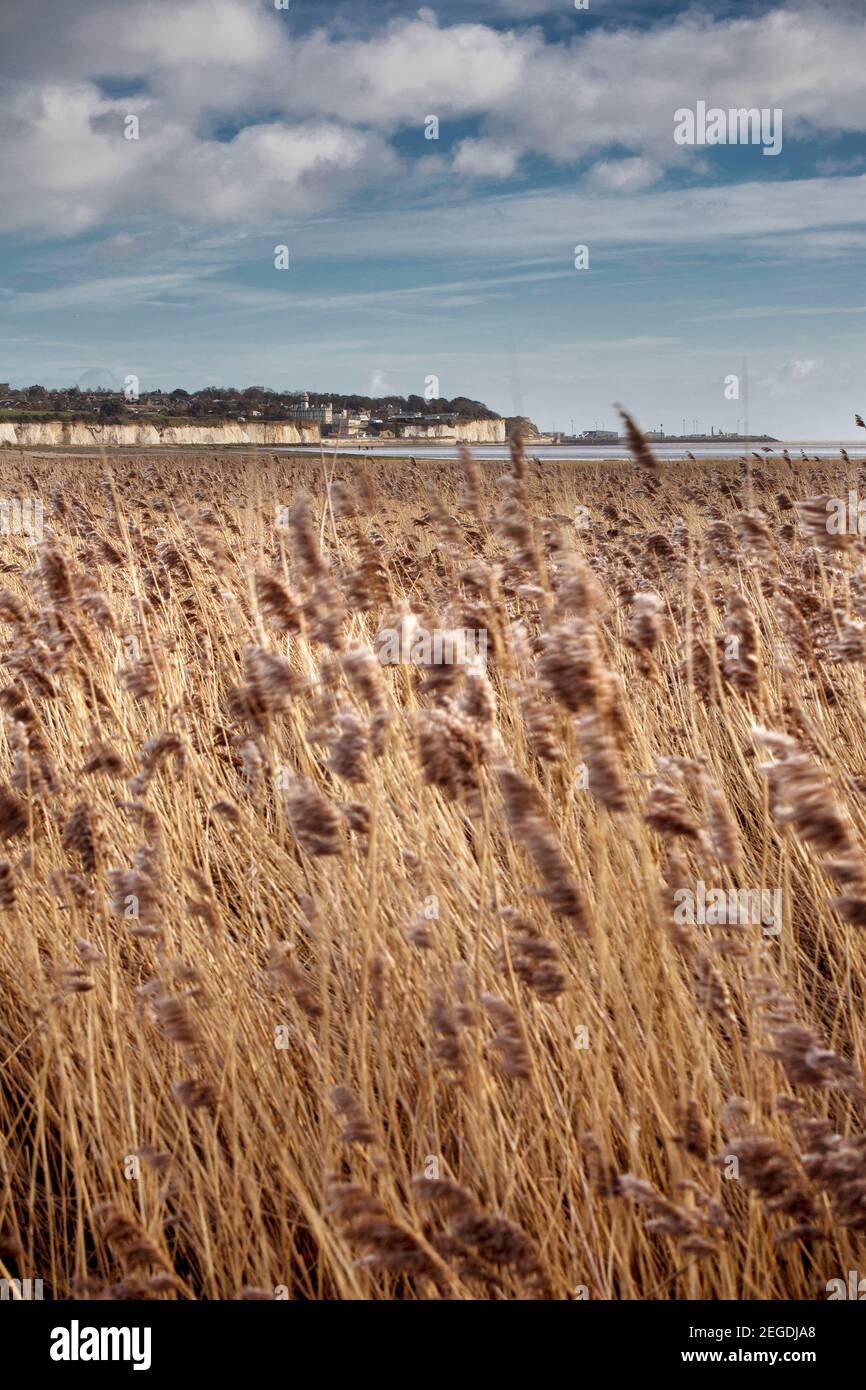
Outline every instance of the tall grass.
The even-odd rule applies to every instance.
[[[0,494],[45,500],[46,540],[3,536],[0,792],[0,1277],[42,1277],[51,1297],[492,1299],[814,1298],[861,1263],[866,1204],[863,1124],[866,778],[863,542],[832,543],[814,502],[799,525],[793,503],[865,485],[854,463],[665,464],[637,443],[633,466],[535,464],[516,446],[511,466],[386,463],[326,470],[287,458],[138,456],[99,461],[0,455]],[[372,648],[381,629],[484,631],[487,663],[379,665]],[[710,888],[781,891],[779,926],[681,921],[676,907],[699,880]]]

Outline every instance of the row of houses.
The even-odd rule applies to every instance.
[[[288,410],[288,418],[301,422],[318,424],[323,435],[343,438],[355,436],[377,436],[384,430],[399,437],[421,436],[425,434],[441,434],[443,429],[455,430],[460,417],[455,413],[444,414],[416,413],[394,414],[378,417],[369,410],[335,410],[330,402],[320,405],[311,405],[308,393],[301,393]]]
[[[384,417],[376,417],[368,409],[355,412],[334,410],[329,402],[322,406],[312,406],[305,404],[289,408],[288,417],[296,421],[318,424],[324,436],[345,438],[355,436],[376,437],[385,430],[399,437],[422,436],[426,434],[439,434],[444,430],[455,430],[460,418],[456,413],[444,414],[415,413],[409,414],[395,414]]]

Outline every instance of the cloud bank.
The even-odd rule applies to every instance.
[[[0,95],[8,126],[0,150],[0,176],[10,194],[0,208],[0,229],[51,235],[75,234],[126,217],[167,217],[217,223],[309,215],[338,205],[361,189],[387,189],[397,177],[409,185],[422,169],[427,182],[509,180],[543,164],[586,178],[589,189],[630,192],[650,187],[673,169],[688,177],[699,171],[698,152],[673,144],[673,111],[700,98],[723,107],[761,104],[784,109],[786,143],[819,131],[834,134],[866,130],[866,29],[855,9],[777,8],[762,15],[719,19],[688,13],[646,28],[585,28],[577,11],[570,37],[551,39],[541,27],[441,22],[429,8],[348,38],[322,28],[297,35],[282,15],[255,0],[162,0],[119,8],[106,0],[46,1],[36,26],[31,0],[6,0],[0,20]],[[550,6],[506,1],[499,7],[505,20],[542,15]],[[424,142],[424,122],[431,113],[440,121],[440,141]],[[124,139],[126,116],[139,118],[139,140]]]

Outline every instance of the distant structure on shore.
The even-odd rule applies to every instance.
[[[710,434],[696,433],[675,435],[667,434],[662,430],[644,430],[643,434],[648,441],[681,444],[694,443],[698,444],[735,443],[761,443],[776,444],[782,441],[765,434],[751,434],[745,435],[735,432],[728,432],[711,428]],[[558,435],[554,437],[558,442],[572,444],[626,444],[626,439],[615,430],[592,429],[584,431],[578,435]]]

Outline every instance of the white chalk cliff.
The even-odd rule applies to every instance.
[[[318,443],[320,436],[318,424],[302,423],[230,423],[215,425],[196,424],[162,427],[144,422],[92,424],[51,421],[28,423],[0,421],[0,443],[30,447],[148,447],[198,445],[224,446],[235,445],[285,445]]]

